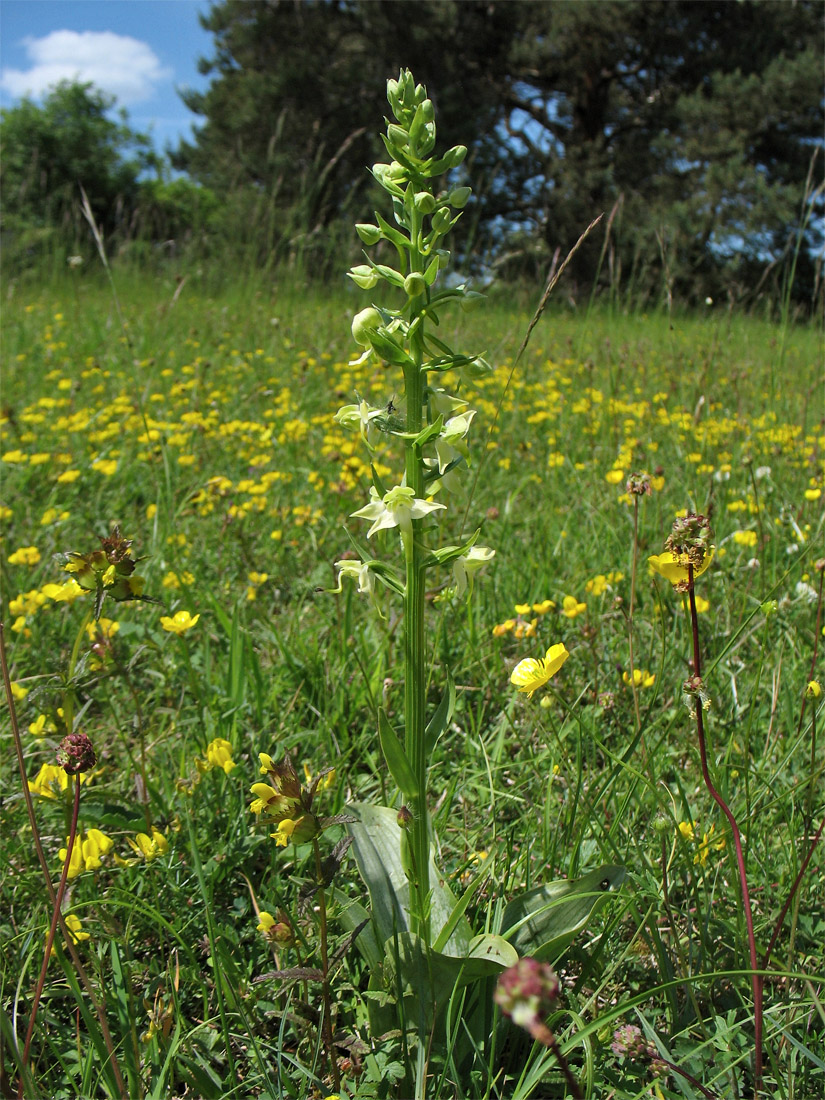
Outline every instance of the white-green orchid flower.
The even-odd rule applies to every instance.
[[[374,578],[369,563],[364,563],[359,560],[352,560],[345,559],[334,562],[334,567],[338,572],[338,588],[332,591],[341,593],[343,586],[343,578],[349,577],[358,583],[358,593],[373,595],[374,591]]]
[[[467,460],[469,456],[469,450],[465,440],[475,413],[473,409],[450,418],[445,424],[441,434],[435,441],[435,447],[438,460],[439,474],[443,474],[447,466],[457,458],[462,457]]]
[[[456,584],[455,596],[461,597],[468,589],[472,592],[474,574],[481,570],[495,555],[495,550],[485,546],[472,546],[460,557],[455,559],[452,566]]]
[[[377,433],[372,421],[381,416],[383,410],[370,406],[367,401],[362,400],[357,404],[344,405],[335,415],[335,421],[345,428],[358,431],[362,439],[369,448],[373,447]]]
[[[447,417],[466,407],[467,402],[460,398],[452,395],[448,393],[442,388],[430,386],[428,390],[428,396],[433,412],[433,417],[435,418],[440,415]]]
[[[412,532],[412,521],[422,518],[434,511],[445,508],[444,505],[415,497],[413,489],[402,484],[394,487],[380,497],[374,486],[370,487],[371,503],[350,514],[355,518],[361,518],[372,521],[372,525],[367,533],[367,539],[378,531],[398,527],[405,540]]]

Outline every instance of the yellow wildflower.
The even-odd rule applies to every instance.
[[[655,675],[646,670],[641,670],[634,667],[632,678],[632,685],[638,688],[645,688],[653,686],[655,682]],[[622,677],[625,684],[631,684],[631,677],[627,671],[623,671]]]
[[[125,839],[134,852],[148,862],[167,852],[169,847],[165,835],[152,825],[151,836],[144,833],[138,833],[135,840],[129,837]]]
[[[586,611],[586,604],[577,600],[575,596],[564,596],[561,613],[566,617],[572,619]]]
[[[38,564],[42,558],[39,549],[33,545],[27,547],[22,547],[12,553],[7,559],[10,564],[15,565],[23,565],[32,566]]]
[[[175,634],[179,636],[195,626],[199,619],[199,613],[192,617],[189,611],[182,610],[175,613],[173,617],[162,616],[160,620],[162,628],[166,631]]]
[[[526,658],[519,662],[513,670],[510,679],[511,683],[531,698],[535,691],[546,684],[559,670],[570,654],[562,642],[548,648],[544,658]]]
[[[652,555],[647,559],[652,572],[660,574],[674,586],[686,583],[688,579],[688,568],[686,556],[674,554],[670,551],[665,551],[658,555]],[[714,551],[711,547],[706,554],[700,567],[693,571],[694,580],[703,574],[708,568],[714,556]]]
[[[114,847],[114,841],[99,830],[91,828],[85,834],[76,836],[72,850],[68,873],[69,881],[85,871],[98,870],[102,865],[102,859]],[[64,846],[57,854],[61,862],[65,863],[68,849]]]

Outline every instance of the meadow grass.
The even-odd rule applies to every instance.
[[[33,1041],[28,1095],[325,1097],[332,1090],[316,1025],[321,997],[308,979],[255,981],[271,970],[319,964],[302,848],[277,849],[248,807],[260,752],[289,754],[313,775],[334,766],[338,781],[320,796],[329,815],[355,801],[391,804],[396,794],[377,745],[377,707],[397,715],[403,700],[403,655],[397,617],[385,596],[382,619],[351,586],[336,596],[333,563],[364,539],[360,523],[347,519],[363,503],[371,473],[357,440],[332,421],[340,405],[364,397],[380,407],[399,402],[394,372],[374,359],[355,369],[348,322],[369,295],[297,284],[288,275],[226,288],[195,271],[183,285],[168,275],[116,277],[125,328],[107,287],[87,272],[49,286],[19,285],[4,306],[1,569],[5,636],[39,831],[56,880],[72,807],[50,766],[70,707],[97,749],[98,764],[81,785],[80,828],[105,834],[70,883],[64,913],[80,920],[77,948],[108,1018],[120,1080],[91,1002],[57,937]],[[497,370],[467,393],[477,411],[469,492],[445,542],[478,529],[497,555],[467,602],[426,596],[432,652],[428,698],[437,705],[448,669],[456,682],[456,711],[434,754],[429,781],[442,864],[461,886],[483,878],[471,902],[475,926],[486,928],[512,891],[614,862],[629,870],[623,889],[564,956],[564,1003],[551,1025],[590,1097],[679,1096],[749,1096],[754,1021],[745,926],[729,830],[702,782],[694,723],[681,697],[691,658],[691,626],[681,597],[647,569],[681,509],[710,516],[718,549],[697,589],[711,773],[742,828],[760,958],[823,817],[822,750],[816,739],[815,653],[822,644],[823,393],[821,333],[709,310],[705,317],[548,309],[515,372],[511,364],[539,294],[495,286],[484,308],[445,322],[463,349],[485,355]],[[825,870],[817,847],[772,947],[765,989],[765,1094],[807,1100],[825,1090],[825,1014],[822,1009]],[[11,724],[3,717],[2,1026],[5,1073],[13,1083],[51,913],[13,762]],[[397,1036],[371,1033],[364,966],[351,950],[337,961],[333,984],[342,1095],[392,1096],[401,1072]],[[67,581],[60,552],[92,552],[116,524],[128,539],[153,602],[107,603],[95,628],[89,600],[49,588]],[[554,1097],[566,1091],[555,1061],[538,1043],[507,1066],[475,1066],[468,1080],[440,1066],[437,1096]],[[562,640],[571,656],[541,700],[518,697],[508,681],[515,662]],[[647,1065],[614,1055],[610,1045],[619,1024],[633,1024],[683,1071],[651,1084]],[[351,864],[344,865],[332,899],[364,893]],[[650,473],[655,491],[634,501],[624,484],[636,472]],[[401,477],[395,455],[378,451],[373,464],[388,481]],[[288,944],[268,933],[261,911],[292,926]],[[176,635],[160,621],[181,611],[199,619]]]

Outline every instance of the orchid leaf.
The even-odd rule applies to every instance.
[[[621,886],[626,874],[624,867],[614,865],[604,865],[575,880],[564,879],[537,886],[510,901],[506,907],[502,918],[501,933],[521,956],[530,956],[545,961],[555,962],[612,893]]]

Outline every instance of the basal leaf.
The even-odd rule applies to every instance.
[[[546,961],[555,961],[583,928],[612,892],[620,887],[626,873],[623,867],[615,865],[604,865],[575,880],[559,880],[535,887],[510,901],[506,907],[502,919],[501,934],[516,950],[520,956],[531,956]]]

